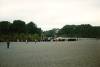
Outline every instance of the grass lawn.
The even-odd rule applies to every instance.
[[[0,46],[0,67],[100,67],[100,40],[90,39],[82,39],[84,40],[75,41],[67,42],[69,41],[61,42],[39,42],[35,44],[34,42],[30,42],[27,44],[24,42],[11,42],[10,44],[10,48],[8,49],[5,42],[2,43],[1,41]]]

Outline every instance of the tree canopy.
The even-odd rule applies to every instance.
[[[46,31],[43,32],[40,27],[39,29],[36,24],[33,22],[32,21],[26,24],[26,22],[21,20],[14,20],[13,23],[11,23],[8,21],[0,21],[0,41],[4,41],[8,40],[15,41],[20,40],[18,41],[23,41],[27,40],[32,41],[44,39],[50,37],[75,37],[90,38],[100,38],[100,26],[93,26],[89,24],[73,25],[66,25],[64,26],[60,29],[55,28],[50,30]]]
[[[15,40],[13,41],[22,40],[26,40],[26,39],[31,41],[37,39],[38,38],[39,40],[39,36],[40,37],[42,32],[41,28],[38,28],[36,24],[32,22],[30,22],[26,24],[24,21],[20,20],[14,20],[13,23],[11,23],[8,21],[1,21],[0,24],[0,36],[1,36],[0,40],[2,41],[9,40]]]
[[[0,35],[5,34],[9,34],[10,24],[11,26],[10,22],[6,21],[1,21],[0,24]]]
[[[100,27],[98,26],[93,26],[89,24],[83,24],[81,25],[66,25],[62,28],[59,30],[58,35],[58,36],[69,37],[77,37],[90,38],[96,38],[100,37],[99,33],[100,35]]]

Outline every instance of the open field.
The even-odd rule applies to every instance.
[[[68,42],[69,41],[61,42],[39,42],[35,44],[34,42],[30,42],[27,44],[24,42],[11,42],[9,50],[6,46],[6,42],[0,43],[0,67],[100,67],[100,40],[92,39],[81,39],[83,40]]]

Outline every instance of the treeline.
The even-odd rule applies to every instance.
[[[48,37],[72,37],[85,38],[100,38],[100,26],[93,26],[89,24],[83,24],[81,25],[65,25],[63,28],[59,29],[54,29],[47,31],[45,31],[45,35]],[[50,34],[51,33],[53,34]]]
[[[14,41],[27,41],[25,40],[30,41],[32,41],[39,40],[37,41],[46,40],[49,38],[47,37],[51,37],[52,39],[58,37],[70,37],[85,38],[100,38],[100,26],[93,26],[89,24],[75,25],[65,25],[63,28],[59,29],[56,28],[51,30],[46,31],[42,31],[40,27],[39,29],[36,24],[34,22],[30,22],[26,24],[24,21],[20,20],[14,20],[13,23],[12,23],[8,21],[0,21],[0,41],[9,41],[7,40]]]
[[[27,23],[27,25],[24,21],[20,20],[14,20],[13,23],[11,23],[8,21],[0,21],[0,41],[9,41],[7,40],[14,41],[21,41],[30,40],[28,41],[40,40],[41,39],[41,35],[42,31],[40,27],[39,29],[36,24],[32,22]]]

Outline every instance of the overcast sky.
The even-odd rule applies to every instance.
[[[85,24],[100,25],[100,0],[0,0],[0,21],[5,20],[7,20],[11,22],[18,19],[23,20],[28,23],[28,22],[32,21],[37,24],[37,26],[42,28],[44,30],[48,30],[54,28],[62,28],[64,25],[69,24]]]

